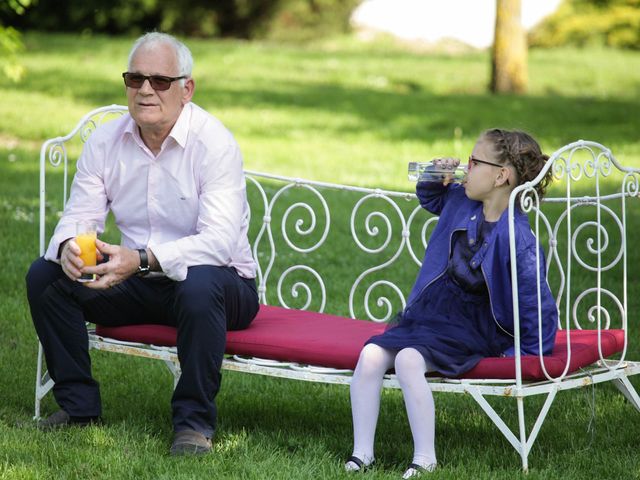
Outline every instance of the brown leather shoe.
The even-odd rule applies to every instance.
[[[64,410],[60,410],[43,419],[40,419],[37,423],[37,428],[41,430],[52,430],[65,427],[72,426],[84,427],[87,426],[101,423],[100,417],[71,417]]]
[[[170,450],[170,454],[175,456],[180,455],[199,455],[207,453],[211,450],[212,446],[211,440],[206,437],[200,432],[193,430],[182,430],[175,433],[172,445]]]

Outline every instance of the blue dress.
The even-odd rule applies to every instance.
[[[367,343],[374,343],[386,349],[399,351],[404,348],[411,347],[419,351],[429,366],[447,377],[456,377],[473,368],[482,358],[498,356],[513,344],[513,337],[502,331],[493,318],[486,284],[480,266],[471,264],[470,260],[495,224],[483,222],[478,240],[473,246],[468,243],[466,231],[454,232],[452,253],[445,273],[425,288],[415,300],[397,317],[397,321],[383,333],[369,339]]]

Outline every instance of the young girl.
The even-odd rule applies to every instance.
[[[351,395],[354,429],[354,451],[344,466],[349,471],[363,470],[374,462],[373,449],[383,375],[393,367],[402,390],[414,442],[414,456],[402,478],[410,478],[435,469],[437,462],[434,444],[435,418],[433,398],[425,374],[433,371],[448,377],[456,377],[471,369],[483,358],[514,355],[512,300],[507,210],[510,193],[517,186],[535,178],[548,160],[535,140],[525,132],[494,129],[481,134],[469,159],[467,180],[462,184],[417,183],[417,195],[423,208],[441,217],[430,239],[419,275],[396,325],[369,340],[362,351],[351,382]],[[536,238],[530,228],[526,214],[518,210],[515,214],[515,234],[518,268],[521,353],[528,355],[549,354],[553,347],[557,324],[557,309],[547,282],[541,285],[542,327],[542,346],[538,341],[538,301],[536,281],[536,268],[540,270],[540,279],[546,278],[543,258],[536,267]],[[550,179],[550,173],[535,188],[541,198]],[[459,159],[442,159],[436,162],[451,167],[458,165]]]

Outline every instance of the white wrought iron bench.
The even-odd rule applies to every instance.
[[[315,382],[348,384],[364,340],[383,329],[384,323],[405,306],[405,295],[415,278],[429,235],[437,219],[420,208],[414,194],[325,183],[246,171],[252,219],[250,232],[254,256],[259,265],[258,280],[261,312],[248,330],[229,333],[224,369]],[[518,321],[514,332],[516,357],[486,359],[461,378],[429,378],[435,392],[465,393],[473,397],[521,456],[523,470],[528,469],[528,455],[558,392],[611,381],[640,412],[640,399],[628,377],[640,373],[640,362],[627,360],[631,327],[637,336],[640,291],[629,291],[628,273],[637,266],[629,265],[628,240],[640,235],[640,169],[623,167],[604,145],[581,140],[558,149],[552,156],[547,167],[553,169],[555,181],[551,195],[540,204],[530,183],[515,189],[508,209],[518,208],[514,197],[523,190],[521,207],[529,213],[532,228],[545,247],[548,277],[560,312],[559,330],[553,355],[542,357],[520,356]],[[40,158],[40,255],[66,199],[74,162],[84,141],[98,125],[126,112],[126,107],[112,105],[89,112],[68,135],[47,140],[42,146]],[[89,331],[90,348],[162,360],[177,380],[181,374],[175,347],[175,329],[164,326],[142,325],[113,328],[97,327]],[[485,398],[493,396],[511,397],[516,401],[518,428],[514,433]],[[40,346],[37,363],[35,418],[40,417],[40,402],[54,384],[43,368],[43,354]],[[524,399],[537,395],[547,397],[530,431],[526,431]],[[394,375],[386,376],[384,387],[399,388]],[[512,244],[511,269],[514,280],[518,268]],[[513,313],[518,320],[517,301]]]

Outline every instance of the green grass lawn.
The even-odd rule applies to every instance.
[[[105,426],[45,434],[36,430],[31,422],[37,345],[24,293],[24,273],[37,254],[38,152],[43,139],[67,133],[84,113],[97,106],[125,101],[121,77],[131,39],[28,34],[23,58],[28,74],[18,85],[0,79],[0,248],[2,297],[0,319],[0,479],[101,478],[243,478],[348,478],[341,466],[351,449],[351,416],[347,388],[225,373],[219,400],[219,426],[213,454],[201,459],[173,459],[166,455],[171,438],[170,415],[171,377],[161,363],[94,352],[94,372],[102,386]],[[443,154],[467,157],[480,131],[493,126],[523,128],[538,137],[547,153],[580,137],[605,143],[626,164],[640,166],[640,53],[600,50],[531,51],[530,60],[531,93],[523,97],[494,97],[486,93],[490,60],[484,51],[454,55],[414,53],[387,44],[367,45],[348,39],[333,39],[304,46],[195,40],[189,42],[195,56],[196,102],[218,116],[237,135],[248,169],[358,185],[407,190],[406,163]],[[640,424],[638,414],[611,385],[560,393],[530,455],[531,472],[526,476],[519,471],[519,456],[470,398],[437,394],[437,450],[442,468],[429,477],[447,479],[640,478],[640,458],[637,453]],[[412,443],[400,392],[385,391],[376,443],[379,466],[367,478],[398,478],[411,457]],[[331,240],[323,256],[333,278],[340,278],[329,292],[344,292],[338,302],[332,294],[325,310],[345,314],[345,268],[340,242]],[[638,331],[640,252],[629,247],[631,358],[639,358]],[[511,399],[491,401],[513,427],[517,420]],[[332,208],[350,209],[350,196],[331,196]],[[538,412],[541,399],[527,401],[527,412]],[[640,213],[636,207],[629,220],[638,232]],[[45,414],[57,408],[49,396],[43,406]],[[349,261],[362,267],[367,260],[356,256]],[[402,286],[410,288],[413,270]]]

